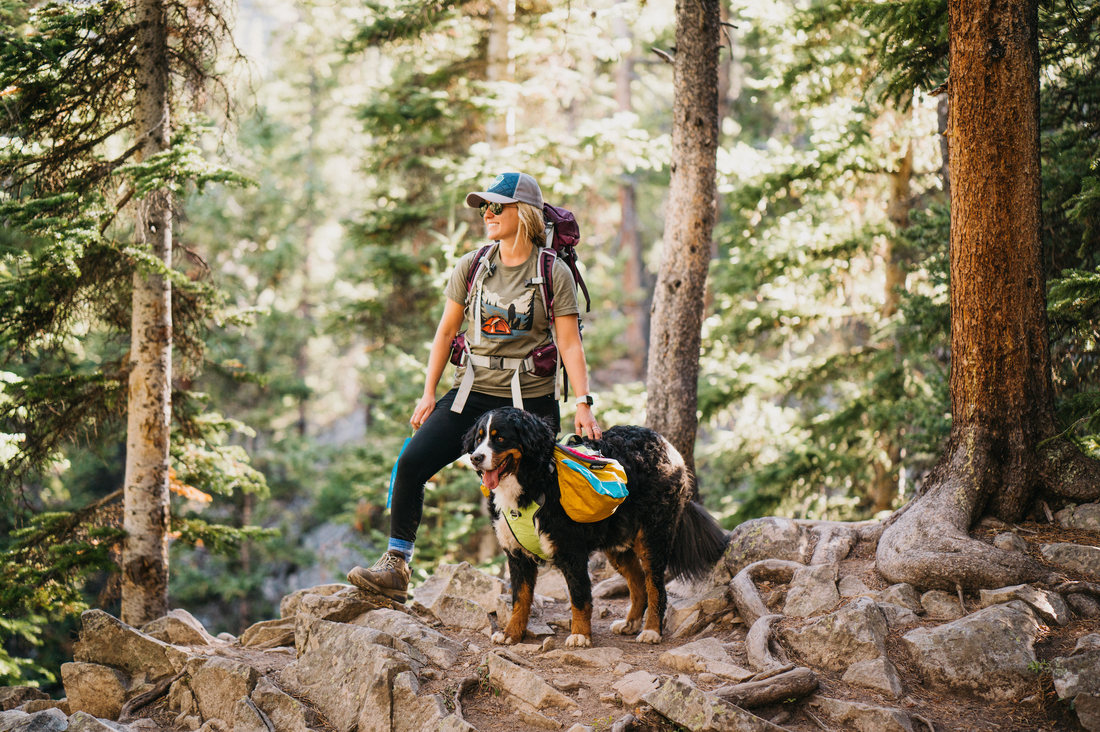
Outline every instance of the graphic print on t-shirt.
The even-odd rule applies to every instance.
[[[481,331],[488,337],[503,340],[509,340],[527,336],[531,330],[534,317],[533,306],[535,293],[534,289],[527,289],[520,297],[508,302],[503,302],[501,297],[495,292],[483,288],[481,307]]]

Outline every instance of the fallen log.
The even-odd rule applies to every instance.
[[[723,686],[711,693],[739,707],[746,708],[758,707],[804,697],[814,692],[818,686],[818,680],[811,668],[800,667],[760,681],[749,681],[734,685]]]

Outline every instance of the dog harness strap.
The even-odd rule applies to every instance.
[[[544,561],[549,561],[551,557],[545,553],[539,540],[539,536],[534,524],[534,516],[541,507],[534,502],[519,510],[503,509],[502,514],[513,535],[523,548]]]

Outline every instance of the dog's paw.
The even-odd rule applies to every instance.
[[[514,645],[516,641],[511,639],[503,632],[498,631],[491,636],[491,640],[494,644],[507,645]]]
[[[622,619],[612,623],[610,628],[613,633],[621,635],[631,635],[637,632],[641,626],[641,619],[632,622],[626,619]]]
[[[652,630],[645,630],[636,637],[636,643],[657,644],[661,642],[661,636],[659,632]]]
[[[578,634],[571,634],[566,641],[566,646],[572,648],[587,648],[592,646],[591,640],[589,636]]]

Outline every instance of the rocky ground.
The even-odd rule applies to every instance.
[[[709,580],[691,587],[672,582],[665,637],[657,647],[612,634],[609,625],[627,612],[622,582],[593,562],[596,593],[592,649],[567,649],[569,607],[560,575],[545,573],[536,588],[539,601],[526,644],[493,646],[488,635],[506,622],[510,607],[504,583],[465,565],[443,567],[416,591],[408,608],[342,585],[326,585],[296,592],[283,600],[280,617],[245,630],[238,636],[211,637],[186,611],[176,610],[138,631],[99,611],[86,612],[72,663],[62,668],[66,700],[42,699],[33,689],[0,689],[0,731],[110,732],[120,730],[234,732],[421,730],[717,730],[1006,731],[1100,729],[1100,605],[1086,595],[1026,586],[962,595],[888,585],[873,568],[877,526],[800,522],[770,518],[744,524],[734,533],[728,553]],[[1081,506],[1058,514],[1056,525],[982,526],[976,537],[1032,555],[1074,581],[1100,578],[1100,506]]]

